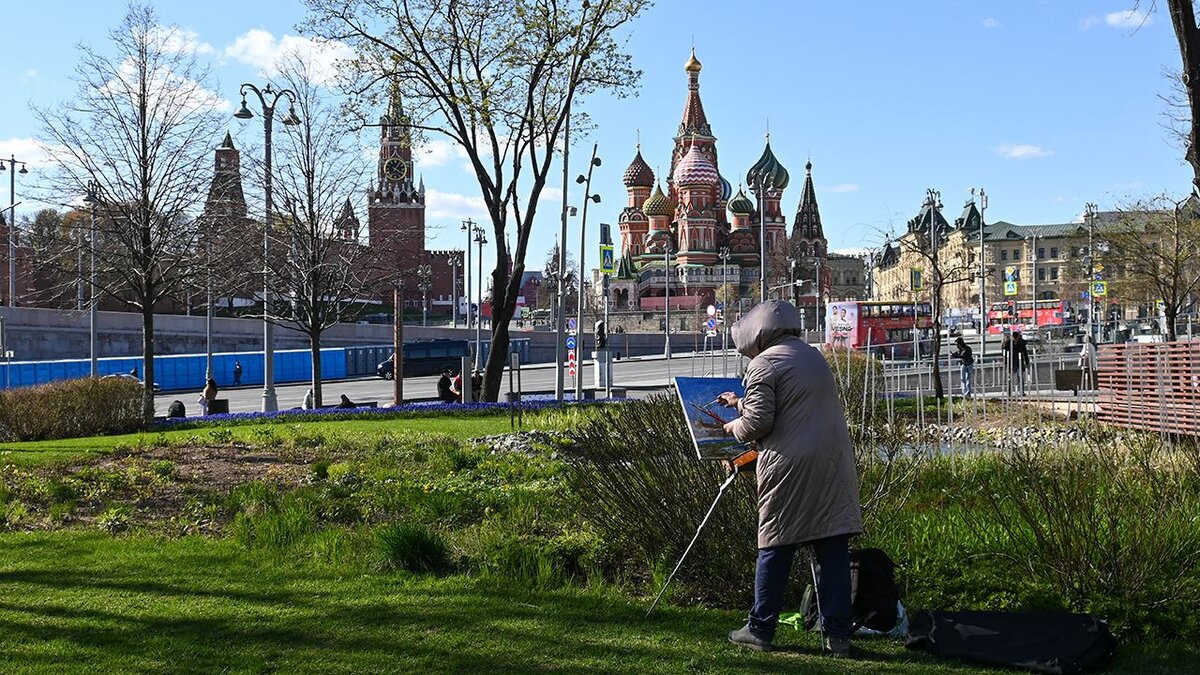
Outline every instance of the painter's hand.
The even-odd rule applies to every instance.
[[[738,396],[732,392],[724,392],[717,397],[717,399],[724,407],[736,407],[739,400]]]
[[[733,420],[735,421],[728,422],[723,425],[723,429],[725,434],[730,436],[734,435],[734,426],[737,420]]]

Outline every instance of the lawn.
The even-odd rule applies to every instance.
[[[381,435],[385,433],[434,432],[462,439],[510,432],[508,414],[498,415],[465,415],[452,418],[442,415],[430,417],[408,417],[388,419],[373,419],[369,418],[333,421],[273,422],[262,424],[243,424],[219,428],[227,429],[232,440],[249,440],[260,429],[267,427],[279,430],[280,434],[337,436],[354,435]],[[186,429],[142,432],[130,434],[0,444],[0,465],[35,466],[76,460],[88,455],[109,452],[115,448],[156,443],[181,443],[195,437],[209,439],[210,428]]]
[[[119,537],[77,531],[0,536],[0,671],[8,673],[62,672],[561,672],[662,673],[851,672],[980,672],[972,668],[907,651],[896,642],[863,641],[861,660],[838,663],[818,654],[814,636],[785,629],[780,632],[781,653],[756,654],[726,644],[724,634],[744,618],[740,611],[664,608],[647,621],[644,601],[625,598],[607,589],[570,587],[541,592],[493,579],[462,576],[436,577],[403,573],[351,574],[337,565],[256,556],[230,541],[194,537],[166,540],[144,537]],[[1117,672],[1165,672],[1187,665],[1182,651],[1172,659],[1126,650]]]

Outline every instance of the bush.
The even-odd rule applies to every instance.
[[[441,536],[420,525],[405,523],[394,523],[380,527],[375,533],[375,548],[377,556],[378,567],[385,570],[405,570],[416,573],[434,573],[442,571],[448,567],[448,548]]]
[[[31,441],[127,433],[144,429],[145,421],[142,415],[143,385],[128,378],[88,378],[55,382],[34,387],[13,389],[0,393],[0,439],[7,441]]]

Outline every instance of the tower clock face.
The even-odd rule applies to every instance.
[[[392,181],[399,181],[404,179],[406,175],[406,167],[404,161],[398,158],[390,158],[385,161],[383,167],[385,177]]]

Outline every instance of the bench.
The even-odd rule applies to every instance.
[[[347,408],[345,409],[364,408],[378,408],[378,401],[368,401],[360,402],[354,401],[354,408]],[[340,407],[340,403],[332,403],[334,404],[329,404],[318,406],[318,409],[332,409]]]
[[[213,399],[208,402],[207,411],[208,415],[223,414],[229,414],[229,400],[219,398],[217,399]]]
[[[1092,371],[1087,379],[1087,385],[1084,384],[1084,370],[1079,368],[1063,368],[1054,371],[1054,388],[1058,391],[1071,391],[1077,394],[1081,390],[1090,390],[1095,389],[1095,373]]]

